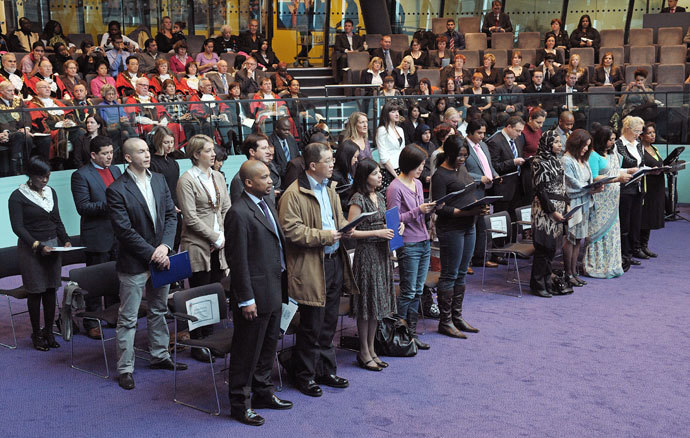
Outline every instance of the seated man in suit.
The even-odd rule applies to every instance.
[[[139,74],[139,61],[137,57],[133,55],[126,58],[126,70],[118,74],[116,80],[116,88],[120,97],[126,97],[135,94],[137,80],[143,77],[146,79],[146,76]]]
[[[138,54],[139,65],[139,69],[143,74],[152,73],[157,73],[156,68],[156,61],[159,59],[163,59],[162,54],[159,53],[157,43],[154,38],[148,38],[144,44],[145,50]]]
[[[117,271],[120,284],[120,306],[116,332],[118,363],[118,385],[127,391],[135,388],[133,376],[135,355],[134,346],[138,313],[143,293],[150,276],[149,264],[153,263],[163,270],[170,267],[169,253],[174,244],[177,222],[175,207],[163,175],[149,171],[151,157],[147,143],[139,138],[129,138],[123,145],[124,158],[128,164],[124,174],[108,187],[106,195],[110,217],[114,233],[119,245]],[[170,285],[166,285],[155,289],[148,289],[146,295],[148,304],[147,325],[150,353],[152,357],[149,368],[173,370],[175,366],[168,351],[170,337],[165,315],[168,311],[167,302]],[[177,363],[177,370],[188,369],[185,364]]]
[[[561,72],[557,69],[555,63],[556,57],[557,56],[551,53],[547,53],[544,57],[543,64],[535,68],[535,70],[540,70],[544,75],[544,83],[553,88],[554,88],[562,84]]]
[[[17,61],[15,53],[7,53],[3,55],[1,60],[2,66],[0,69],[0,82],[9,81],[14,85],[14,91],[15,95],[20,95],[24,87],[24,77],[21,71],[17,67]]]
[[[495,0],[492,3],[492,12],[485,15],[481,31],[490,37],[493,32],[513,32],[513,27],[508,15],[502,12],[502,2]]]
[[[57,99],[61,99],[65,96],[66,88],[59,76],[53,74],[53,66],[49,60],[45,57],[38,62],[38,71],[32,76],[26,76],[25,83],[26,85],[25,92],[36,97],[38,93],[36,87],[36,86],[39,81],[43,81],[49,84],[51,90],[50,97]]]
[[[0,146],[4,146],[9,148],[10,156],[10,166],[8,172],[9,176],[22,174],[23,164],[23,160],[28,160],[29,154],[34,148],[33,138],[30,131],[32,122],[29,112],[25,112],[9,111],[23,108],[24,105],[21,97],[15,94],[16,89],[12,82],[3,80],[0,84]],[[50,142],[50,138],[42,137],[42,140],[45,145],[44,149],[49,149]]]
[[[10,33],[8,37],[8,44],[10,51],[26,53],[30,52],[34,43],[40,41],[40,37],[37,33],[32,31],[32,24],[30,20],[24,16],[19,19],[19,28]]]
[[[284,179],[287,169],[287,165],[290,160],[300,155],[300,151],[296,141],[291,132],[291,124],[288,117],[281,117],[277,122],[273,133],[269,138],[270,143],[274,149],[274,153],[273,162],[281,178]],[[286,187],[278,187],[283,189]]]
[[[280,192],[280,176],[277,169],[272,161],[274,156],[274,148],[270,143],[267,137],[261,133],[255,133],[247,136],[242,145],[242,150],[248,160],[257,160],[262,162],[268,167],[271,172],[271,179],[273,182],[273,190],[268,196],[274,203]],[[240,176],[239,171],[232,179],[230,185],[230,190],[231,204],[234,204],[240,197],[244,188]]]
[[[91,161],[73,173],[71,179],[71,189],[77,212],[81,216],[80,227],[80,245],[85,246],[86,266],[91,266],[115,260],[117,251],[117,246],[109,216],[106,195],[106,190],[115,180],[121,176],[121,170],[116,166],[111,166],[113,157],[113,148],[112,141],[109,137],[99,135],[90,140]],[[85,319],[83,323],[87,336],[93,339],[101,339],[101,334],[98,325],[95,321]],[[87,311],[95,311],[101,309],[101,297],[91,298],[87,295],[85,302]],[[114,304],[110,302],[105,305]]]
[[[577,79],[577,74],[573,71],[566,76],[566,83],[556,88],[556,93],[569,93],[567,94],[556,97],[559,100],[558,111],[569,111],[573,114],[575,121],[575,129],[582,128],[584,129],[586,125],[586,111],[587,97],[584,91],[576,85]]]
[[[534,70],[532,73],[532,83],[523,90],[523,93],[528,94],[540,94],[542,95],[528,96],[525,97],[525,104],[530,107],[540,107],[546,111],[547,111],[549,117],[553,117],[556,114],[554,110],[552,98],[544,93],[551,93],[552,89],[548,84],[544,83],[544,73],[540,70]]]
[[[402,62],[402,53],[392,50],[391,47],[392,39],[390,35],[382,35],[380,42],[380,49],[379,47],[370,52],[372,57],[378,57],[383,60],[383,66],[387,75],[392,74],[392,71]]]
[[[504,177],[501,182],[494,187],[494,195],[504,197],[493,204],[495,212],[508,211],[513,222],[517,220],[514,209],[528,203],[523,197],[520,174],[525,161],[522,157],[524,142],[522,134],[525,124],[521,117],[513,116],[508,119],[504,128],[493,135],[487,141],[493,167],[500,176],[516,172],[517,174]]]
[[[668,6],[661,9],[660,13],[669,13],[684,12],[686,11],[684,7],[681,7],[677,6],[678,0],[668,0]]]
[[[239,172],[244,189],[239,199],[234,203],[225,218],[226,256],[230,267],[233,297],[232,302],[234,329],[231,354],[233,360],[229,369],[231,416],[243,423],[260,427],[265,421],[254,409],[292,409],[292,402],[279,399],[275,394],[271,376],[275,352],[280,333],[280,325],[283,302],[287,302],[287,284],[285,240],[274,204],[268,197],[273,189],[268,167],[257,159],[243,162]]]
[[[523,118],[524,110],[522,90],[519,86],[515,85],[515,75],[513,71],[509,69],[504,69],[504,75],[503,84],[495,88],[494,92],[496,96],[493,101],[492,105],[496,108],[497,114],[497,126],[504,126],[507,120],[511,117],[516,117]]]
[[[346,19],[344,23],[344,32],[336,35],[333,57],[333,63],[335,64],[338,84],[342,81],[342,69],[347,67],[347,54],[353,52],[359,52],[364,50],[363,44],[364,42],[364,38],[353,32],[354,25],[352,19]]]
[[[207,72],[204,76],[211,81],[214,91],[216,95],[224,96],[230,94],[230,84],[234,82],[234,76],[227,72],[229,68],[226,61],[221,59],[216,63],[217,72]]]
[[[267,77],[265,73],[257,69],[258,63],[255,57],[249,57],[244,61],[242,69],[237,72],[235,76],[235,80],[240,83],[242,96],[250,98],[257,92],[259,92],[261,80],[265,77]]]
[[[466,46],[464,34],[460,32],[455,30],[456,26],[455,19],[449,18],[446,24],[446,32],[441,35],[446,36],[448,43],[448,48],[453,54],[453,50],[464,50]]]
[[[198,103],[190,105],[190,111],[200,120],[202,133],[212,138],[215,138],[215,130],[219,132],[222,143],[227,147],[230,143],[230,131],[231,127],[228,117],[225,113],[227,109],[227,105],[223,104],[218,96],[214,94],[212,82],[206,77],[199,80],[199,92],[200,96],[194,94],[188,101]]]

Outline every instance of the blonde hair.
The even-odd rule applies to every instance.
[[[195,154],[200,152],[206,144],[214,145],[214,141],[209,136],[202,134],[198,134],[191,137],[186,145],[186,149],[187,155],[194,165],[198,164],[198,160],[195,156]]]
[[[360,137],[357,131],[356,126],[360,117],[363,117],[367,118],[367,116],[364,112],[355,111],[349,116],[345,126],[343,140],[350,140],[355,139]]]
[[[104,100],[106,95],[106,94],[111,91],[116,93],[117,96],[117,91],[113,85],[109,84],[106,84],[102,86],[100,90],[101,96]]]
[[[401,63],[397,68],[401,70],[402,70],[402,63],[406,61],[410,64],[410,66],[409,70],[410,74],[414,74],[415,73],[415,69],[414,58],[410,55],[406,55],[408,56],[403,57],[401,61]]]
[[[496,58],[493,54],[489,53],[488,53],[483,56],[483,60],[489,59],[491,62],[491,67],[495,67],[494,66],[496,62]]]
[[[580,55],[576,54],[571,54],[571,55],[568,61],[567,72],[568,74],[573,71],[574,71],[579,74],[583,74],[586,70],[580,65],[581,59]],[[578,62],[578,66],[576,70],[573,70],[572,64],[571,63],[574,58],[577,58]]]
[[[154,154],[165,154],[165,151],[163,149],[163,142],[166,137],[172,137],[174,140],[174,136],[170,129],[164,126],[158,126],[155,131],[153,136],[153,140],[152,140],[154,148]]]
[[[623,119],[622,124],[622,129],[625,130],[633,130],[637,127],[642,128],[644,127],[644,120],[640,117],[632,116],[628,116]]]
[[[383,60],[379,57],[372,57],[368,65],[368,69],[372,70],[374,62],[379,62],[381,66],[382,69],[383,67]]]

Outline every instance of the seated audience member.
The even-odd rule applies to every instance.
[[[491,92],[501,83],[501,78],[498,71],[495,67],[496,59],[494,55],[490,53],[484,55],[482,62],[482,67],[478,68],[474,71],[482,74],[482,82],[485,87]]]
[[[1,64],[2,62],[2,68],[0,68],[0,82],[8,81],[12,83],[14,87],[14,91],[17,95],[21,94],[24,87],[24,76],[20,70],[18,70],[16,56],[12,53],[5,53],[2,57]]]
[[[549,112],[553,113],[553,105],[551,97],[544,93],[552,93],[552,87],[548,84],[544,82],[544,73],[540,70],[534,70],[532,73],[532,81],[530,85],[526,87],[523,93],[532,94],[537,94],[534,96],[525,96],[525,104],[530,107],[539,107]]]
[[[408,55],[403,58],[401,62],[392,73],[394,80],[395,88],[399,90],[403,93],[407,94],[409,89],[414,89],[418,83],[418,78],[415,71],[416,69],[412,56]]]
[[[276,55],[270,47],[268,40],[265,39],[260,42],[260,50],[256,54],[256,58],[258,63],[262,66],[262,70],[266,72],[275,72],[277,68],[280,61]]]
[[[108,137],[105,128],[105,123],[101,117],[97,115],[88,115],[84,124],[85,126],[85,132],[73,145],[74,152],[73,155],[73,161],[77,169],[90,162],[91,160],[91,151],[90,142],[97,136]],[[107,144],[112,145],[113,141],[109,139]]]
[[[426,117],[431,112],[434,110],[435,105],[434,101],[431,96],[432,94],[432,87],[429,78],[421,78],[419,82],[418,89],[414,94],[420,97],[416,98],[416,102],[419,106],[420,113]],[[456,95],[459,90],[456,83]]]
[[[0,145],[9,149],[9,175],[18,175],[22,173],[23,165],[29,159],[29,153],[33,150],[34,145],[30,131],[32,122],[29,112],[20,112],[10,111],[25,108],[21,97],[15,94],[16,90],[12,82],[3,80],[0,84]],[[49,148],[49,139],[47,142]]]
[[[139,73],[139,60],[134,56],[129,56],[126,60],[126,70],[118,74],[116,81],[116,88],[120,96],[125,97],[132,95],[134,92],[137,80],[145,76]]]
[[[100,62],[105,62],[107,71],[109,65],[107,61],[104,50],[99,46],[94,44],[90,40],[86,40],[81,43],[81,53],[77,59],[80,73],[84,79],[89,74],[97,74],[97,67]]]
[[[577,76],[575,72],[571,72],[567,75],[565,85],[560,86],[555,89],[555,93],[568,93],[568,94],[555,97],[555,99],[559,101],[558,112],[566,110],[572,112],[575,118],[575,128],[584,128],[586,124],[586,116],[587,96],[584,89],[579,88],[576,84],[577,80]]]
[[[125,49],[123,41],[121,37],[115,37],[112,44],[113,48],[106,52],[106,58],[108,62],[109,68],[112,76],[115,77],[121,72],[125,71],[127,68],[126,61],[131,56],[131,52]]]
[[[301,138],[303,136],[308,120],[318,120],[321,115],[315,112],[315,107],[308,96],[300,91],[300,82],[296,79],[291,79],[289,83],[289,88],[278,96],[285,98],[289,114],[296,126],[297,137]]]
[[[203,75],[211,81],[215,94],[222,96],[228,95],[230,93],[229,86],[234,80],[234,75],[229,72],[228,63],[224,60],[221,59],[216,65],[217,67],[217,71],[209,72]]]
[[[279,62],[277,67],[276,74],[272,76],[273,86],[274,91],[279,94],[287,91],[289,87],[289,83],[292,81],[293,77],[287,70],[287,63],[283,62]]]
[[[442,84],[442,93],[448,95],[446,98],[447,102],[447,106],[450,108],[457,108],[463,106],[463,100],[461,96],[463,90],[456,90],[456,84],[453,78],[448,78],[446,83]]]
[[[261,86],[258,92],[254,94],[252,102],[250,104],[250,108],[258,126],[263,127],[265,121],[277,116],[289,115],[285,101],[281,100],[277,100],[278,96],[272,91],[272,83],[269,77],[262,77],[260,84]]]
[[[192,57],[187,54],[188,49],[187,42],[182,40],[176,42],[173,46],[174,55],[169,60],[170,64],[170,68],[173,73],[184,73],[186,66],[190,63],[194,61]]]
[[[548,84],[550,88],[555,88],[562,84],[563,70],[556,68],[555,56],[553,54],[547,53],[544,57],[543,61],[540,65],[536,67],[534,71],[541,71],[543,74],[543,83]]]
[[[389,102],[400,106],[403,111],[404,109],[404,101],[400,98],[392,98],[396,96],[401,96],[402,94],[399,90],[395,88],[395,81],[394,77],[389,75],[384,77],[383,87],[380,91],[380,96],[388,98],[386,99],[380,99],[381,105]]]
[[[577,27],[570,35],[570,48],[587,47],[592,47],[595,52],[595,60],[598,60],[598,53],[600,46],[600,35],[598,31],[592,27],[592,22],[589,15],[586,14],[581,16]]]
[[[163,104],[165,116],[169,120],[182,125],[186,138],[190,138],[194,135],[200,133],[200,127],[199,120],[192,114],[190,105],[183,104],[187,100],[184,94],[178,91],[174,81],[171,79],[166,79],[163,83],[162,88],[162,92],[157,95],[158,101]],[[198,96],[193,95],[191,100],[195,98],[199,100]]]
[[[163,93],[164,91],[163,83],[167,80],[172,80],[175,85],[177,91],[180,89],[181,85],[175,75],[170,73],[169,66],[169,62],[163,58],[159,58],[155,64],[155,70],[149,75],[150,79],[150,90],[156,95]]]
[[[66,61],[63,70],[64,74],[60,75],[60,78],[63,83],[65,87],[65,92],[63,95],[63,99],[74,98],[74,88],[78,85],[82,85],[86,89],[87,83],[78,75],[78,66],[76,61],[71,59]]]
[[[265,36],[259,32],[259,24],[257,19],[250,19],[248,23],[248,30],[240,33],[238,44],[238,50],[250,56],[255,56],[260,49],[260,44],[261,40],[265,39]]]
[[[440,35],[441,36],[446,38],[447,46],[451,53],[452,54],[456,50],[464,50],[466,46],[465,45],[465,38],[463,33],[459,31],[455,30],[456,26],[455,19],[449,18],[446,23],[446,32]]]
[[[91,99],[87,97],[87,92],[85,84],[78,83],[78,84],[74,86],[73,94],[70,105],[72,106],[79,107],[72,111],[74,118],[74,120],[81,129],[82,127],[81,135],[85,130],[85,126],[86,118],[90,115],[95,115],[96,111],[93,107],[94,105]]]
[[[587,66],[581,65],[581,57],[577,54],[572,54],[569,59],[568,64],[561,69],[560,77],[559,79],[560,85],[564,84],[566,79],[567,75],[574,71],[577,75],[577,80],[576,84],[584,90],[588,89],[589,83],[589,71]]]
[[[523,91],[531,81],[529,68],[527,65],[523,66],[522,63],[523,58],[521,50],[513,50],[511,60],[511,65],[507,67],[507,70],[511,70],[515,76],[515,85]]]
[[[370,51],[372,57],[379,57],[382,61],[382,67],[386,72],[388,74],[392,74],[393,70],[402,62],[402,54],[391,49],[392,39],[390,35],[382,35],[380,42],[380,47]]]
[[[336,35],[333,57],[333,62],[335,62],[337,67],[336,71],[338,75],[337,82],[342,82],[342,69],[347,67],[347,54],[353,52],[360,52],[364,50],[364,38],[361,36],[353,32],[354,26],[352,19],[345,19],[343,27],[343,32]]]
[[[472,77],[472,86],[467,88],[464,93],[466,96],[463,105],[467,107],[473,106],[482,111],[482,119],[484,119],[487,125],[491,123],[493,118],[491,113],[492,101],[489,88],[483,85],[483,75],[479,72],[475,72]]]
[[[684,7],[681,7],[677,6],[678,0],[668,0],[668,6],[661,9],[660,13],[669,13],[684,12],[686,11]]]
[[[427,120],[429,125],[433,129],[440,124],[444,123],[444,115],[446,111],[447,107],[447,100],[445,97],[441,97],[436,100],[433,109],[429,112]]]
[[[429,54],[429,67],[434,68],[443,68],[451,64],[454,56],[454,51],[447,48],[447,43],[448,39],[445,35],[441,35],[436,38],[436,47],[437,49],[435,54]]]
[[[206,39],[203,43],[202,51],[196,55],[195,61],[199,67],[199,74],[203,74],[212,70],[215,70],[217,63],[220,59],[218,54],[214,52],[214,39]]]
[[[460,53],[454,56],[453,64],[447,66],[442,69],[440,75],[440,79],[441,83],[445,83],[448,77],[454,78],[456,83],[456,89],[458,90],[472,83],[472,72],[468,69],[464,68],[466,57]]]
[[[159,116],[164,110],[164,106],[152,105],[159,102],[157,100],[149,90],[149,80],[144,77],[137,79],[136,84],[135,93],[128,97],[125,104],[139,104],[141,105],[124,107],[124,109],[128,116],[133,118],[137,130],[140,135],[152,131],[153,127],[152,121],[159,121]]]
[[[494,203],[494,212],[508,211],[512,221],[521,220],[515,216],[515,209],[522,206],[525,202],[522,189],[520,173],[525,162],[523,156],[524,138],[522,134],[525,124],[521,117],[511,116],[507,120],[503,129],[497,132],[486,141],[491,158],[492,164],[497,173],[501,176],[516,172],[519,174],[504,177],[501,182],[494,187],[493,195],[504,197]]]
[[[220,55],[224,53],[237,53],[238,49],[237,45],[238,45],[237,37],[232,34],[232,30],[231,26],[226,24],[220,27],[220,35],[214,39],[214,49],[217,54]]]
[[[198,66],[196,62],[191,62],[185,66],[185,73],[179,82],[179,89],[184,93],[190,95],[196,95],[199,91],[199,80],[201,79],[198,70]]]
[[[116,86],[116,82],[114,78],[108,73],[108,65],[106,60],[101,60],[95,67],[96,73],[96,77],[91,80],[90,85],[91,91],[91,95],[95,97],[102,97],[102,87],[106,85]]]
[[[634,73],[635,80],[628,84],[624,90],[633,94],[622,94],[619,104],[622,108],[622,117],[624,118],[629,115],[633,116],[640,117],[645,121],[655,121],[658,114],[653,92],[651,88],[647,86],[645,82],[648,75],[647,70],[641,68],[637,68]]]
[[[64,161],[68,158],[67,140],[74,130],[70,130],[56,126],[57,122],[64,122],[67,116],[71,111],[66,111],[59,108],[66,106],[51,96],[51,86],[47,81],[40,80],[35,85],[37,95],[27,104],[27,108],[34,110],[30,113],[32,121],[32,128],[31,130],[34,135],[34,142],[38,153],[47,160],[54,159],[54,167],[59,168]],[[58,108],[47,110],[44,108]]]
[[[242,150],[248,160],[257,160],[262,162],[269,168],[273,185],[273,190],[267,195],[273,202],[281,192],[281,188],[280,177],[276,168],[272,163],[273,157],[274,149],[270,144],[267,137],[261,133],[255,133],[247,136],[242,145]],[[231,205],[235,204],[239,199],[242,193],[243,186],[238,172],[231,181],[230,186],[230,191]]]
[[[143,74],[154,73],[156,72],[156,64],[159,59],[163,59],[158,49],[157,44],[155,40],[150,38],[144,42],[145,50],[138,54],[139,66],[139,71],[143,73]]]
[[[292,134],[292,125],[289,117],[282,117],[278,119],[273,132],[269,138],[269,142],[274,148],[274,153],[273,162],[282,180],[285,176],[288,162],[300,154],[297,142]]]
[[[556,47],[564,50],[567,58],[569,53],[570,43],[570,39],[567,31],[563,27],[562,22],[560,18],[555,18],[551,20],[551,30],[545,34],[545,38],[550,35],[554,35],[556,42]]]
[[[226,113],[227,107],[218,96],[214,95],[211,81],[206,78],[202,78],[199,82],[199,95],[192,95],[189,100],[191,102],[198,102],[191,105],[190,110],[200,122],[202,133],[211,138],[216,138],[215,131],[217,128],[222,145],[230,145],[230,139],[229,131],[231,126]]]
[[[19,19],[19,29],[16,29],[8,35],[8,48],[13,52],[27,53],[33,50],[34,43],[39,42],[40,38],[38,34],[32,31],[32,24],[30,20],[24,16]]]
[[[252,96],[259,91],[261,80],[266,76],[263,72],[257,69],[258,65],[257,60],[253,57],[248,57],[244,62],[241,70],[238,71],[235,76],[236,81],[240,83],[242,95],[248,97]]]
[[[427,51],[421,48],[421,43],[415,37],[410,44],[410,48],[404,52],[403,57],[411,56],[413,60],[414,64],[416,68],[424,68],[429,66],[429,55]]]
[[[544,47],[537,51],[536,60],[537,66],[540,66],[545,60],[547,54],[550,54],[554,56],[553,61],[553,67],[560,68],[565,61],[563,57],[563,52],[557,51],[556,46],[556,37],[552,34],[546,34],[544,42]]]
[[[178,21],[173,23],[173,27],[172,32],[175,38],[186,41],[186,36],[184,35],[184,31],[186,28],[186,22],[182,21]]]
[[[383,60],[378,57],[372,57],[369,62],[367,70],[362,70],[359,81],[360,84],[373,85],[373,87],[364,87],[364,89],[358,91],[361,92],[366,96],[370,96],[377,95],[380,88],[383,84],[384,78],[386,74],[383,68]],[[367,114],[371,99],[363,99],[360,103],[360,107],[363,112]]]
[[[36,41],[38,42],[33,43],[31,52],[27,55],[23,56],[20,62],[19,69],[22,73],[28,77],[30,77],[37,73],[38,71],[39,62],[43,59],[47,59],[45,56],[45,45],[40,41]]]
[[[184,36],[173,32],[173,24],[171,19],[168,15],[161,19],[161,26],[155,38],[158,51],[162,53],[168,53],[173,50],[174,43],[185,39]]]
[[[607,52],[602,56],[600,65],[595,68],[592,83],[597,86],[610,85],[617,91],[620,91],[623,83],[625,82],[622,69],[614,64],[614,57],[612,52]]]
[[[36,87],[38,82],[43,81],[49,85],[50,89],[50,97],[58,99],[62,99],[66,93],[66,88],[60,77],[53,74],[53,67],[49,60],[44,57],[39,63],[37,72],[26,81],[26,91],[33,96],[38,94]]]
[[[249,102],[245,101],[241,101],[241,90],[239,82],[235,81],[229,85],[230,93],[228,97],[229,103],[227,113],[231,126],[236,127],[229,132],[232,137],[233,143],[232,147],[229,151],[233,155],[238,155],[243,153],[241,147],[242,140],[253,131],[242,123],[248,119],[253,121],[253,116],[250,107]]]
[[[513,32],[513,27],[510,19],[508,15],[502,12],[502,2],[495,0],[491,4],[491,13],[485,14],[481,30],[490,37],[493,32]]]
[[[122,35],[121,30],[121,26],[119,22],[114,20],[109,22],[108,27],[108,32],[103,34],[101,39],[100,46],[107,50],[113,49],[115,40],[122,37],[124,48],[130,52],[138,51],[139,47],[138,43],[126,36]]]
[[[503,77],[503,84],[497,87],[494,92],[495,95],[493,105],[497,113],[497,126],[504,126],[505,122],[511,117],[517,116],[522,119],[524,116],[524,107],[522,94],[522,90],[514,83],[515,79],[515,74],[511,69],[505,69]]]
[[[58,43],[53,47],[54,51],[53,54],[48,56],[48,60],[49,59],[53,66],[53,71],[61,76],[64,72],[64,64],[68,61],[73,59],[66,45],[62,43]]]

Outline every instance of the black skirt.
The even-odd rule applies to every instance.
[[[49,288],[59,288],[61,285],[61,271],[62,265],[61,258],[61,254],[54,252],[46,256],[34,251],[20,239],[17,245],[18,256],[23,285],[27,293],[43,293]],[[41,243],[45,245],[54,247],[58,245],[57,237]]]

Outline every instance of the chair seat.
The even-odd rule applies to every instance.
[[[26,299],[28,296],[28,292],[23,288],[25,287],[21,286],[16,288],[8,290],[0,290],[0,294],[3,294],[18,299]]]
[[[533,255],[535,250],[533,245],[525,243],[520,242],[516,243],[512,243],[500,249],[505,252],[512,252],[520,256],[529,257]]]
[[[114,304],[103,310],[78,312],[75,316],[83,318],[86,317],[100,320],[112,325],[116,325],[118,320],[119,312],[119,304]],[[138,313],[137,318],[142,318],[147,315],[148,307],[146,301],[142,299]]]
[[[211,335],[202,339],[190,339],[183,342],[179,342],[178,345],[192,346],[209,348],[214,354],[221,355],[225,355],[230,353],[232,343],[233,329],[231,328],[218,328],[216,327]]]
[[[434,288],[436,287],[440,277],[440,272],[438,271],[429,271],[426,278],[425,282],[425,286],[429,288]]]

